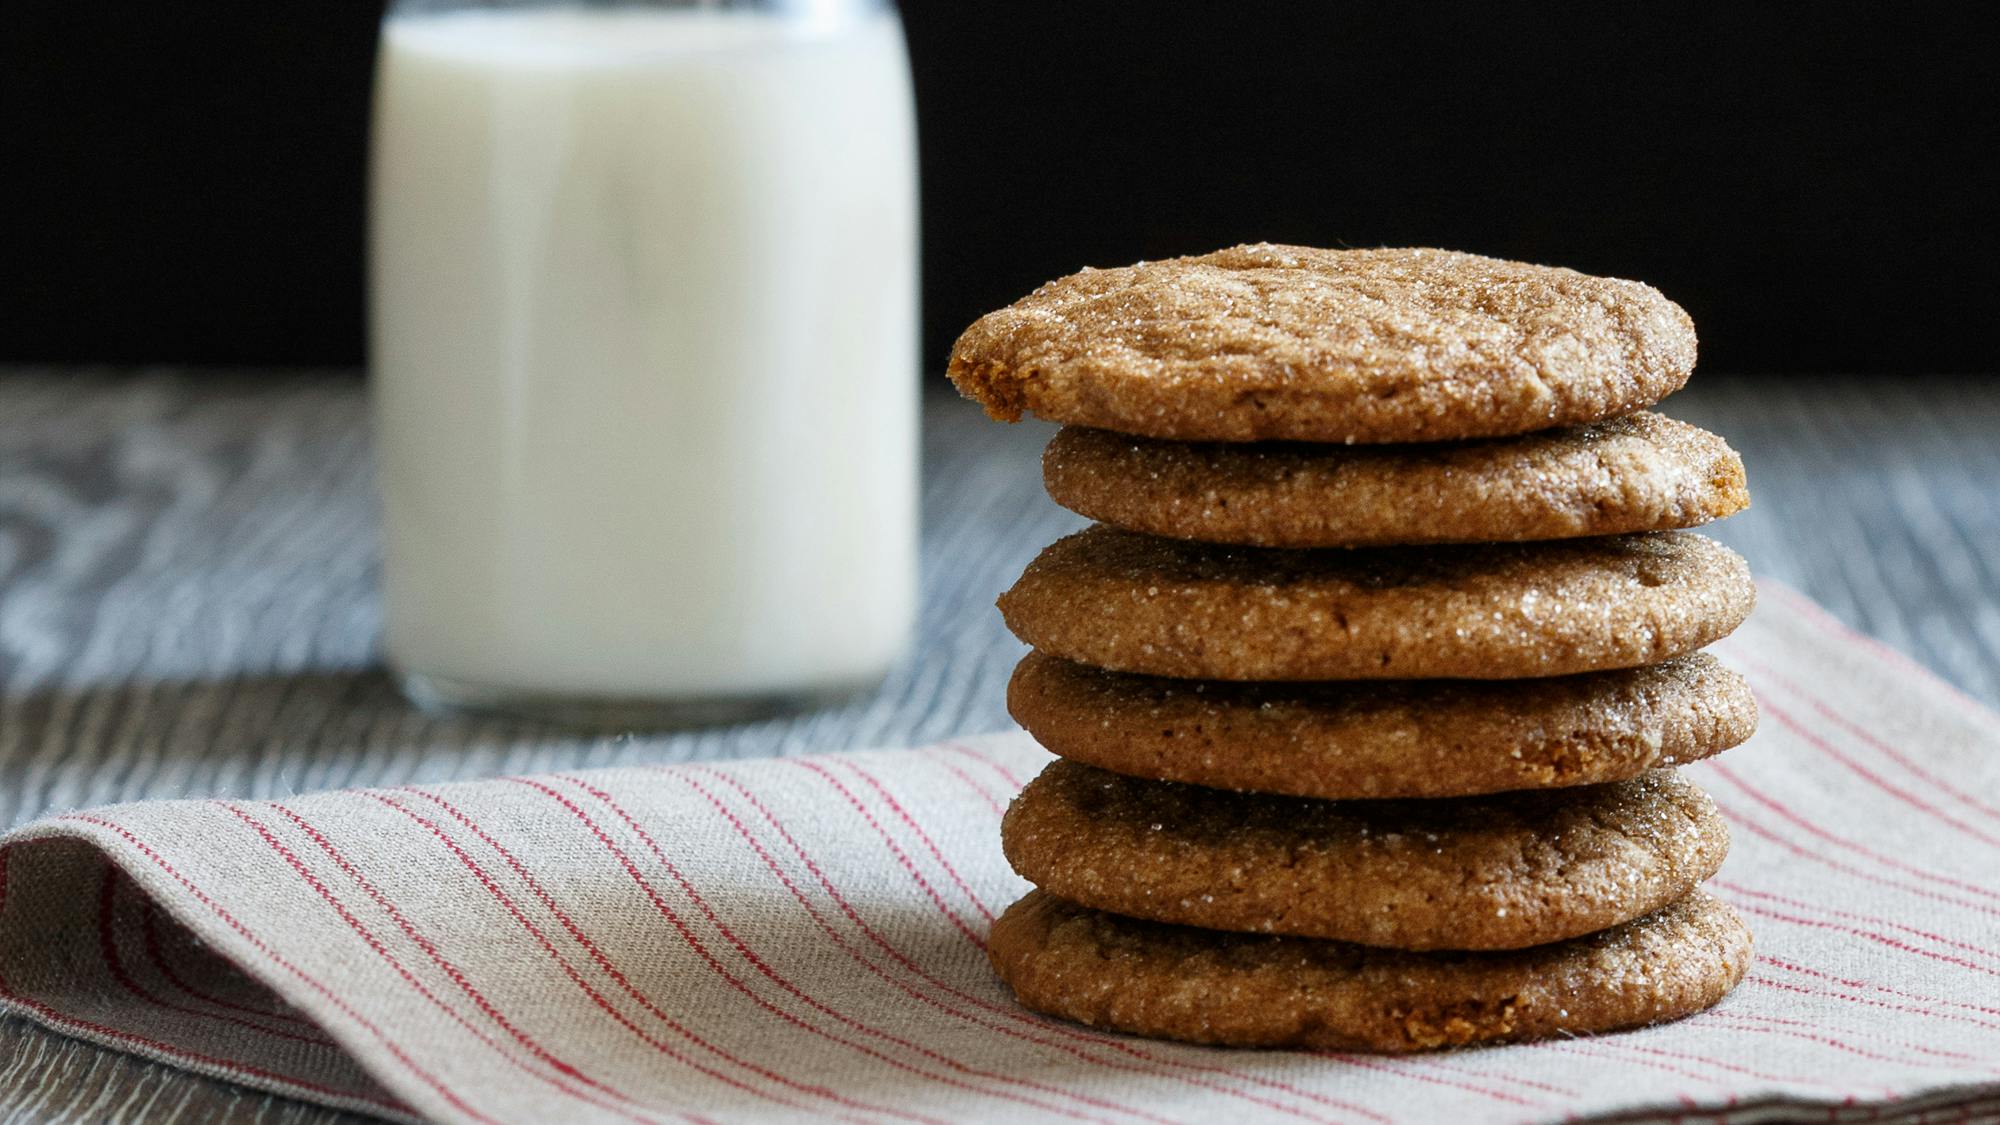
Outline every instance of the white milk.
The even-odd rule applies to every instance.
[[[385,512],[387,646],[395,666],[436,688],[657,700],[784,693],[854,685],[880,675],[902,650],[916,598],[916,220],[913,122],[901,30],[891,14],[815,28],[743,12],[554,10],[391,17],[379,61],[372,194],[372,364]]]

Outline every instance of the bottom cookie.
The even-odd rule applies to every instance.
[[[1205,1044],[1399,1052],[1610,1031],[1683,1017],[1714,1005],[1742,978],[1751,958],[1751,936],[1733,909],[1702,891],[1624,925],[1568,941],[1503,953],[1407,953],[1319,939],[1227,933],[1137,920],[1085,908],[1036,889],[1008,909],[993,925],[988,952],[994,967],[1026,1007],[1112,1031]]]

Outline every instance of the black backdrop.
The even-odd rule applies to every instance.
[[[1652,280],[1696,315],[1709,371],[1992,370],[1993,309],[1996,81],[1986,45],[1963,21],[1972,5],[1591,5],[1111,2],[1107,0],[906,0],[922,127],[927,351],[934,367],[963,323],[1056,273],[1261,239],[1337,245],[1437,244]],[[292,4],[261,0],[3,0],[0,4],[0,359],[348,364],[361,359],[362,166],[376,5],[339,0]]]

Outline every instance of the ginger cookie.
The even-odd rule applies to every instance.
[[[1626,418],[1521,437],[1416,446],[1365,446],[1170,442],[1077,427],[1060,430],[1044,453],[1046,491],[1058,504],[1102,523],[1170,538],[1273,547],[1329,547],[1542,540],[1694,527],[1738,512],[1749,504],[1741,460],[1721,438],[1685,423],[1644,411]]]
[[[1103,668],[1173,677],[1268,681],[1444,678],[1511,679],[1550,676],[1655,663],[1695,650],[1729,633],[1750,613],[1756,593],[1746,563],[1732,551],[1698,534],[1680,531],[1540,543],[1310,551],[1217,546],[1140,535],[1097,525],[1048,546],[997,603],[1016,637],[1047,653]]]
[[[1261,244],[1114,269],[1090,269],[1047,283],[1015,304],[982,317],[958,339],[947,372],[961,392],[1007,422],[1029,411],[1046,420],[1176,440],[1354,442],[1416,442],[1507,435],[1596,421],[1644,409],[1682,386],[1696,361],[1693,322],[1678,306],[1644,283],[1436,249],[1331,250]]]
[[[1598,933],[1547,946],[1505,952],[1410,953],[1307,938],[1223,933],[1117,917],[1034,890],[995,921],[987,950],[992,964],[1024,1005],[1039,1012],[1110,1030],[1204,1044],[1396,1052],[1614,1031],[1683,1017],[1714,1005],[1744,976],[1752,956],[1751,935],[1729,907],[1701,890],[1644,918]]]
[[[1229,931],[1294,934],[1406,950],[1519,948],[1557,941],[1620,924],[1683,897],[1720,867],[1728,849],[1728,832],[1707,794],[1669,770],[1595,787],[1428,800],[1334,801],[1224,791],[1135,778],[1059,760],[1031,782],[1014,801],[1003,819],[1002,848],[1020,876],[1064,900],[1132,917]]]
[[[1523,681],[1442,680],[1260,684],[1175,679],[1111,672],[1032,652],[1016,668],[1007,691],[1009,712],[1043,747],[1065,758],[1129,775],[1219,788],[1318,798],[1443,797],[1603,783],[1700,760],[1740,744],[1755,731],[1758,710],[1746,681],[1703,652],[1646,667]]]

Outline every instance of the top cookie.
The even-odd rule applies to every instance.
[[[956,342],[947,372],[961,391],[1007,422],[1029,412],[1048,420],[1166,439],[1230,441],[1407,442],[1509,435],[1619,416],[1648,406],[1683,386],[1695,362],[1696,334],[1686,313],[1646,284],[1434,249],[1329,250],[1261,244],[1115,269],[1088,269],[1055,281],[974,323]]]

